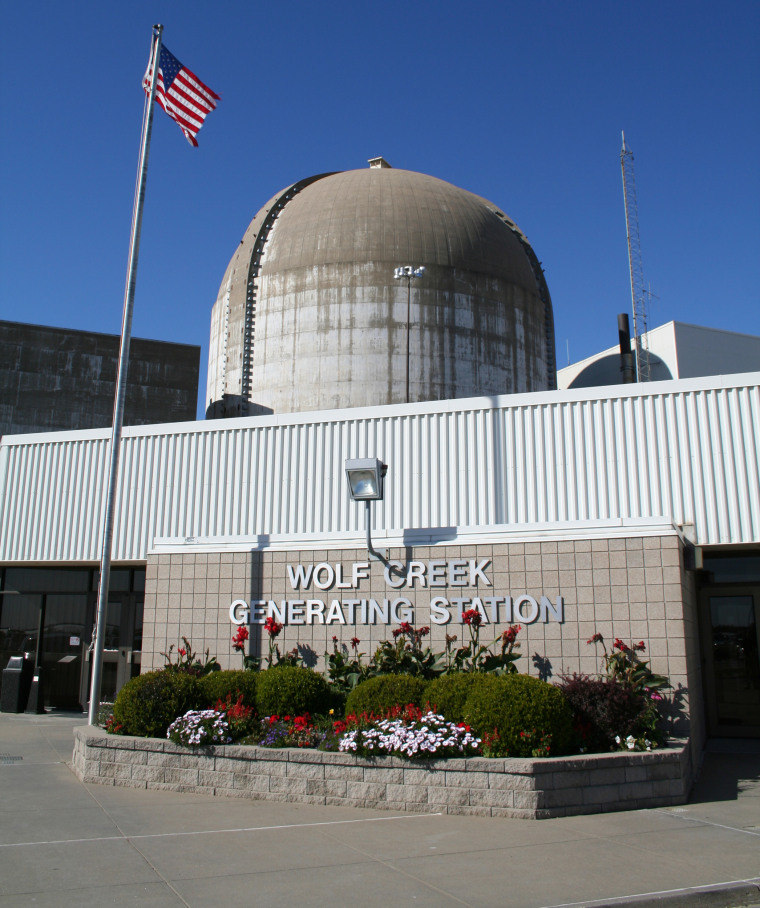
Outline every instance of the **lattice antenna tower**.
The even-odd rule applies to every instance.
[[[639,235],[638,214],[632,151],[626,146],[624,131],[622,137],[621,162],[628,249],[637,375],[637,381],[642,382],[650,380],[650,361],[647,337],[647,292],[645,288]]]

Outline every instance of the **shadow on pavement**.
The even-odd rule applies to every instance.
[[[760,741],[754,740],[722,739],[713,739],[708,743],[698,777],[693,787],[688,804],[694,804],[737,800],[740,795],[756,794],[760,798]]]

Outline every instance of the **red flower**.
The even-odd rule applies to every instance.
[[[587,644],[595,644],[593,643],[603,642],[603,637],[601,633],[595,633],[592,637],[588,639]]]
[[[464,612],[462,618],[464,624],[471,625],[478,628],[482,622],[482,617],[479,611],[473,608],[474,609],[469,609]]]
[[[430,634],[430,626],[424,626],[416,631],[416,635],[418,639],[426,636]]]
[[[615,638],[613,646],[614,649],[618,649],[622,652],[630,652],[629,647],[619,638]]]
[[[646,648],[644,641],[640,641],[640,642],[634,645],[634,650],[643,652]]]
[[[233,648],[238,651],[244,651],[245,647],[245,643],[249,638],[249,634],[248,629],[244,626],[240,626],[232,641]]]
[[[351,640],[351,645],[353,649],[357,649],[359,644],[360,644],[360,639],[356,637],[352,637]]]
[[[269,616],[266,620],[264,626],[271,638],[277,637],[283,629],[283,625],[275,621],[273,617]]]
[[[213,708],[218,712],[226,714],[228,720],[248,720],[254,711],[252,707],[243,704],[243,695],[239,694],[236,702],[232,704],[232,694],[228,693],[225,700],[219,699]]]
[[[502,639],[505,645],[513,644],[518,634],[521,629],[521,625],[512,625],[502,633]]]
[[[186,649],[182,648],[178,648],[177,652],[179,653],[177,654],[183,657],[186,655]]]

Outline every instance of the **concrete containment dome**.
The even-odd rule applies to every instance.
[[[495,205],[471,193],[428,175],[393,168],[376,158],[367,169],[309,177],[278,194],[260,210],[248,228],[225,273],[212,314],[206,416],[218,417],[377,405],[551,389],[556,386],[552,306],[541,268],[523,233]],[[405,266],[425,267],[421,276],[394,278],[394,271]]]

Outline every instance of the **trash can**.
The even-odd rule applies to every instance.
[[[2,689],[0,693],[0,711],[11,713],[22,713],[26,708],[32,681],[34,665],[32,661],[21,656],[14,656],[9,659],[7,666],[2,673]]]

